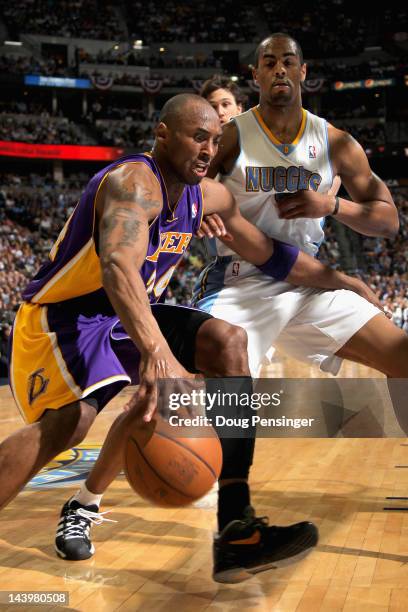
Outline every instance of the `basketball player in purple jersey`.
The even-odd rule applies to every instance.
[[[374,294],[361,282],[329,269],[294,248],[270,239],[241,217],[226,187],[204,177],[217,150],[221,131],[218,117],[210,105],[198,96],[186,94],[172,98],[163,108],[152,155],[133,155],[117,161],[94,175],[52,249],[48,260],[28,286],[14,324],[10,357],[10,383],[17,404],[28,424],[0,444],[0,506],[8,504],[29,479],[57,454],[81,442],[99,411],[128,383],[139,383],[139,389],[131,399],[128,408],[112,425],[97,462],[80,493],[64,505],[56,541],[57,553],[65,559],[84,559],[94,554],[88,533],[104,491],[120,470],[126,430],[136,417],[149,422],[157,405],[157,379],[190,379],[196,371],[212,377],[238,377],[250,384],[245,331],[194,309],[158,304],[174,269],[199,226],[203,213],[218,212],[232,238],[230,245],[268,275],[298,283],[334,288],[352,288],[377,304]],[[229,523],[215,543],[215,579],[239,581],[250,575],[243,570],[305,552],[317,543],[317,529],[308,521],[285,527],[270,527],[247,506],[239,520]],[[229,440],[223,444],[224,462],[221,477],[221,490],[237,479],[247,478],[252,459],[253,440]],[[220,494],[219,515],[227,516],[234,496]]]

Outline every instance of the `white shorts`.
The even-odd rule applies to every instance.
[[[338,290],[334,291],[292,286],[288,283],[274,281],[246,262],[239,261],[239,266],[229,258],[222,259],[203,275],[196,292],[194,305],[216,317],[244,328],[248,335],[248,352],[250,369],[253,376],[257,376],[261,365],[272,346],[297,360],[318,365],[322,370],[336,375],[343,360],[334,354],[360,329],[372,318],[382,311],[354,292],[346,290]]]

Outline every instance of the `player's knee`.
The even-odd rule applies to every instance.
[[[403,379],[408,379],[408,362],[402,363],[404,362],[396,362],[387,364],[387,371],[383,372],[390,378]]]
[[[83,402],[79,402],[79,410],[78,419],[74,427],[70,442],[71,442],[70,447],[74,446],[81,443],[86,436],[96,416],[96,410],[89,405]]]
[[[246,331],[241,327],[233,325],[229,325],[223,330],[222,345],[220,348],[225,358],[231,363],[237,361],[247,361],[247,352],[248,340]]]
[[[41,421],[41,425],[42,445],[48,448],[52,454],[56,454],[81,443],[85,437],[97,414],[96,409],[83,401],[73,403],[56,410],[50,410],[45,413]]]
[[[205,373],[217,376],[232,376],[249,375],[247,352],[247,343],[248,343],[246,331],[242,328],[217,319],[212,319],[209,323],[204,333],[197,344],[197,357],[196,362],[197,368]]]
[[[392,378],[404,379],[408,378],[408,338],[404,335],[388,354],[385,359],[383,357],[384,367],[379,369],[389,377]]]

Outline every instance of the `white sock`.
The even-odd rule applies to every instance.
[[[74,495],[72,499],[78,501],[82,505],[87,506],[92,505],[96,505],[99,509],[100,504],[103,494],[96,494],[91,492],[87,487],[84,481],[77,493]]]

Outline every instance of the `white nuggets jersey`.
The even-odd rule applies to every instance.
[[[272,133],[263,120],[257,107],[234,118],[238,131],[241,152],[230,174],[221,176],[220,180],[233,194],[241,210],[241,214],[269,236],[299,247],[303,251],[312,255],[316,253],[324,237],[323,227],[324,219],[314,219],[302,218],[294,220],[279,219],[274,194],[309,189],[323,193],[327,193],[332,184],[333,177],[329,155],[327,121],[303,109],[303,116],[301,126],[295,140],[290,144],[282,144]],[[234,255],[230,249],[217,240],[216,245],[216,254],[221,256]]]

